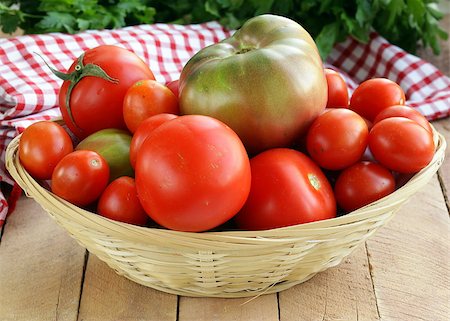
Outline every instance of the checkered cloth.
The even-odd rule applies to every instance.
[[[115,30],[89,31],[71,35],[57,33],[41,35],[22,36],[0,40],[0,182],[14,183],[4,168],[5,149],[11,139],[36,120],[48,120],[60,117],[57,95],[62,81],[53,75],[36,53],[40,54],[44,59],[59,70],[65,71],[84,50],[103,44],[113,44],[122,46],[136,53],[149,65],[158,81],[164,83],[178,78],[183,66],[194,53],[205,46],[219,41],[231,35],[232,31],[225,29],[216,22],[183,26],[178,25],[160,24],[133,26]],[[374,77],[386,77],[400,84],[406,93],[408,105],[416,108],[430,120],[448,116],[450,112],[450,79],[430,64],[388,43],[385,39],[374,33],[366,45],[361,44],[350,38],[344,42],[336,45],[326,63],[326,67],[331,67],[341,72],[347,81],[351,93],[361,81]],[[0,227],[8,211],[8,203],[0,192]]]

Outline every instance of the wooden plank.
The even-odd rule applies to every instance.
[[[79,316],[78,320],[83,321],[102,321],[109,320],[132,321],[175,321],[177,309],[177,296],[161,292],[135,283],[117,274],[102,261],[90,253],[86,270],[83,290],[80,303]]]
[[[17,205],[16,212],[9,217],[5,226],[0,247],[0,321],[17,321],[76,320],[84,264],[85,250],[81,247],[61,228],[41,208],[34,200],[22,196]]]
[[[296,320],[300,321],[319,320],[344,320],[348,321],[359,320],[373,321],[379,319],[373,287],[370,276],[369,267],[365,245],[363,244],[357,248],[349,257],[345,258],[341,264],[318,274],[310,280],[306,282],[284,291],[279,294],[280,316],[280,321],[291,321]]]
[[[432,122],[436,129],[442,134],[443,134],[446,139],[447,143],[447,148],[445,152],[445,159],[443,164],[439,170],[438,174],[442,189],[444,194],[447,207],[450,211],[450,118],[447,118]]]
[[[179,316],[178,321],[197,321],[201,320],[228,321],[236,321],[240,320],[251,321],[278,321],[278,303],[276,294],[269,294],[260,296],[254,299],[250,298],[225,299],[219,298],[198,298],[180,297],[179,308]]]
[[[393,219],[367,242],[367,247],[379,312],[382,320],[404,320],[413,321],[418,320],[449,321],[450,311],[450,221],[438,180],[435,176],[430,183],[407,203],[402,208]]]

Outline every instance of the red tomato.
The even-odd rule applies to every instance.
[[[328,95],[327,108],[331,108],[348,107],[349,98],[347,85],[344,79],[339,72],[328,68],[324,68],[325,73],[328,87]]]
[[[130,156],[130,162],[134,170],[135,167],[137,156],[138,151],[145,140],[150,134],[151,132],[162,124],[170,120],[177,118],[179,116],[172,114],[163,113],[156,115],[152,116],[144,120],[138,127],[135,132],[131,141],[130,150],[129,152]]]
[[[317,165],[303,153],[288,148],[277,148],[268,150],[259,154],[251,159],[251,190],[248,198],[244,206],[235,219],[239,228],[249,230],[261,230],[282,227],[336,217],[336,204],[332,189],[326,177]]]
[[[167,83],[166,86],[173,92],[176,97],[179,97],[179,80],[175,80]]]
[[[350,99],[350,104],[349,108],[353,110],[362,116],[373,122],[378,113],[387,108],[394,105],[405,105],[405,95],[403,90],[397,83],[385,78],[374,78],[362,82],[354,91]]]
[[[369,134],[369,147],[375,159],[384,166],[392,170],[402,173],[415,173],[427,166],[433,157],[434,153],[434,144],[432,134],[416,122],[404,117],[390,117],[382,120],[374,125]]]
[[[352,211],[363,206],[373,202],[391,193],[395,190],[395,181],[394,177],[390,171],[382,166],[376,163],[364,161],[353,165],[341,172],[335,184],[334,188],[337,204],[343,209],[348,212]]]
[[[130,87],[126,93],[123,103],[123,114],[125,122],[129,130],[134,133],[141,122],[147,118],[162,113],[179,114],[178,99],[170,89],[154,80],[141,80]]]
[[[144,79],[155,79],[153,74],[147,65],[135,54],[123,48],[110,45],[103,45],[87,50],[81,57],[72,64],[68,71],[71,75],[72,80],[65,80],[60,90],[59,97],[59,103],[63,119],[72,132],[81,139],[101,129],[110,128],[126,129],[122,110],[124,96],[129,87],[139,80]],[[75,84],[70,94],[69,89],[71,84]]]
[[[307,150],[312,159],[320,166],[327,169],[336,170],[342,169],[351,165],[360,160],[367,146],[368,138],[368,129],[367,124],[363,118],[356,113],[348,109],[332,109],[316,118],[308,131],[306,139],[306,144]]]
[[[432,128],[430,124],[426,118],[418,111],[410,107],[403,105],[395,105],[385,109],[378,114],[374,121],[374,124],[386,118],[395,117],[405,117],[410,119],[416,122],[420,125],[426,129],[431,133],[433,132]]]
[[[53,193],[75,205],[82,206],[88,205],[95,201],[101,194],[107,186],[109,179],[109,168],[107,162],[97,153],[93,151],[83,150],[79,150],[66,155],[56,166],[53,173],[51,187]]]
[[[250,188],[250,164],[245,148],[235,132],[221,122],[209,116],[193,115],[185,115],[169,121],[155,129],[142,145],[137,156],[135,176],[138,195],[141,202],[148,215],[159,224],[170,229],[195,232],[209,230],[227,221],[237,213],[243,205],[248,195]]]
[[[110,219],[131,224],[139,225],[143,226],[148,222],[148,217],[141,205],[137,195],[135,181],[132,177],[122,176],[111,182],[105,189],[100,197],[97,207],[97,213]]]
[[[70,137],[63,127],[56,123],[51,121],[41,121],[31,125],[24,130],[21,137],[19,147],[19,159],[26,170],[36,179],[50,179],[53,171],[58,162],[66,155],[73,151],[73,145]]]

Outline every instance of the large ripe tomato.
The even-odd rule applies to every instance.
[[[53,171],[58,162],[66,155],[73,151],[73,146],[72,141],[69,135],[61,125],[51,121],[41,121],[31,125],[24,130],[21,137],[19,147],[19,159],[26,170],[36,179],[50,179]]]
[[[64,80],[59,95],[59,103],[63,119],[72,132],[79,138],[83,138],[96,131],[107,128],[117,128],[126,129],[122,109],[124,96],[129,87],[139,80],[144,79],[155,79],[151,70],[136,54],[123,48],[111,45],[102,45],[86,51],[70,66],[67,74],[55,73]]]
[[[333,191],[326,177],[317,165],[303,153],[288,148],[275,148],[261,153],[251,159],[251,190],[248,198],[243,208],[235,218],[238,227],[248,230],[261,230],[282,227],[336,217],[336,205]]]
[[[250,188],[250,167],[249,160],[244,147],[238,136],[227,126],[221,122],[211,117],[199,115],[185,115],[169,121],[156,128],[148,137],[140,148],[137,158],[135,173],[138,196],[146,212],[154,221],[167,228],[176,230],[197,232],[212,229],[227,221],[241,209],[248,195]]]
[[[387,108],[394,105],[405,105],[405,94],[402,88],[395,82],[385,78],[374,78],[362,82],[354,91],[350,99],[350,104],[349,108],[353,110],[370,121],[373,122],[378,113]]]
[[[128,129],[133,133],[135,132],[141,122],[150,117],[162,113],[179,114],[178,99],[172,91],[168,87],[153,80],[140,80],[129,88],[125,95],[123,103],[123,116]]]
[[[326,77],[328,89],[328,93],[327,108],[333,108],[348,107],[349,99],[348,88],[346,83],[344,79],[339,72],[328,68],[324,69]]]
[[[51,189],[53,193],[70,202],[75,205],[82,206],[88,205],[95,201],[101,194],[107,186],[109,179],[109,170],[107,162],[97,153],[93,151],[83,150],[79,150],[66,155],[57,165],[54,170],[51,183]]]
[[[375,201],[392,193],[395,189],[395,181],[394,177],[390,171],[381,165],[371,162],[364,161],[353,165],[341,172],[335,184],[334,188],[336,200],[339,206],[346,211],[349,212]]]
[[[211,116],[224,122],[238,134],[251,154],[270,148],[290,145],[294,140],[305,132],[311,123],[326,107],[327,95],[327,84],[323,69],[323,65],[314,41],[305,29],[291,19],[273,15],[261,15],[247,21],[233,36],[216,44],[206,47],[193,56],[183,69],[180,78],[180,109],[182,114],[201,114]]]
[[[395,105],[385,109],[378,114],[375,119],[373,123],[375,124],[383,119],[393,117],[405,117],[410,119],[416,122],[426,129],[431,133],[433,133],[432,127],[427,119],[418,111],[408,106],[402,105]]]
[[[141,205],[137,195],[135,180],[130,177],[124,176],[116,179],[109,184],[103,192],[98,202],[97,209],[98,214],[113,220],[138,225],[144,225],[148,222],[148,217]]]
[[[309,155],[323,168],[333,170],[339,170],[347,167],[355,163],[360,160],[367,146],[369,130],[367,125],[364,119],[356,113],[348,109],[339,108],[330,110],[316,118],[308,131],[306,139],[306,145]]]
[[[427,130],[416,122],[407,118],[401,117],[392,117],[381,120],[374,125],[369,134],[369,147],[375,159],[384,166],[392,170],[402,173],[415,173],[427,166],[433,157],[435,148],[432,134]]]

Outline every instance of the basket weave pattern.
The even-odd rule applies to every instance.
[[[432,161],[426,168],[412,177],[405,185],[386,197],[346,215],[332,219],[282,228],[256,232],[246,231],[229,231],[194,233],[187,233],[155,228],[141,227],[113,221],[79,208],[59,198],[40,185],[27,173],[20,163],[17,153],[20,137],[16,137],[7,148],[6,165],[9,172],[29,197],[33,198],[64,228],[84,247],[105,262],[118,273],[140,284],[166,292],[186,296],[225,297],[243,297],[276,292],[286,289],[309,279],[319,272],[338,264],[358,246],[390,220],[403,203],[421,188],[427,184],[443,162],[446,145],[444,137],[435,131],[436,152]]]

